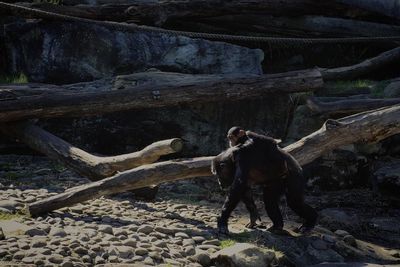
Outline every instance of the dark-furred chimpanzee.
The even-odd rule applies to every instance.
[[[256,205],[254,201],[252,192],[250,187],[246,187],[241,196],[239,201],[241,200],[245,205],[247,210],[249,211],[250,216],[250,220],[246,227],[248,228],[252,228],[256,226],[256,221],[261,219],[258,212]],[[223,179],[218,179],[219,184],[222,190],[229,190],[229,189],[233,182],[234,173],[230,172],[233,172],[235,168],[233,161],[227,161],[225,162],[220,162],[220,167],[223,166],[221,170],[221,175],[217,178],[223,177]],[[231,152],[227,150],[219,154],[227,153]],[[212,167],[214,173],[216,173],[214,167]],[[228,153],[226,156],[227,157],[231,156]]]
[[[278,147],[277,143],[273,138],[247,131],[246,133],[241,127],[233,127],[228,133],[231,147],[214,158],[212,165],[212,169],[213,173],[218,175],[218,179],[224,183],[231,184],[230,190],[223,206],[220,218],[218,220],[218,231],[223,234],[228,234],[228,220],[231,213],[248,190],[249,186],[252,184],[262,185],[265,207],[268,215],[273,222],[273,226],[268,229],[271,231],[281,231],[283,227],[283,219],[279,207],[279,201],[282,195],[286,196],[289,207],[305,220],[299,231],[305,233],[310,232],[315,225],[317,218],[317,214],[315,210],[304,202],[304,198],[305,180],[302,173],[302,168],[292,156]]]

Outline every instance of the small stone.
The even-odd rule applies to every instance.
[[[85,248],[80,246],[74,249],[74,250],[77,254],[81,254],[81,255],[89,253],[87,252],[89,251]]]
[[[22,205],[18,202],[14,200],[0,200],[0,208],[2,208],[10,211],[13,212],[17,209],[18,206],[20,206]]]
[[[155,231],[165,234],[169,235],[173,234],[177,232],[177,230],[173,228],[163,227],[158,226],[154,228]]]
[[[203,243],[201,242],[205,241],[205,238],[202,236],[195,236],[191,238],[197,243]]]
[[[135,255],[143,256],[144,255],[148,254],[148,250],[144,248],[138,247],[140,248],[136,248],[135,251]]]
[[[342,237],[347,236],[345,235],[349,235],[349,233],[347,231],[343,230],[336,230],[334,233],[339,236]]]
[[[113,235],[113,230],[111,226],[107,225],[100,225],[98,229],[99,232],[107,233],[108,234]]]
[[[25,252],[21,251],[17,251],[13,256],[13,259],[18,260],[22,260],[25,256]]]
[[[86,255],[82,256],[82,261],[86,263],[91,263],[92,261],[90,256],[89,255]]]
[[[44,259],[40,258],[34,260],[34,264],[37,266],[42,266],[46,264],[44,263],[46,263]]]
[[[97,255],[94,261],[95,264],[97,265],[106,263],[106,262],[102,257],[98,256]]]
[[[34,248],[45,247],[47,244],[45,240],[43,239],[36,239],[38,240],[33,240],[32,243],[32,247]]]
[[[197,251],[195,255],[191,256],[191,259],[194,261],[199,263],[203,266],[209,266],[211,261],[211,259],[209,255],[205,252],[201,251]]]
[[[35,228],[30,228],[25,231],[25,235],[28,235],[32,237],[35,236],[46,236],[47,234],[47,232],[43,230]]]
[[[167,246],[167,243],[166,242],[162,240],[157,240],[159,241],[154,242],[154,244],[156,247],[163,248]]]
[[[147,234],[151,233],[153,231],[153,227],[150,225],[144,225],[140,226],[137,230],[138,233],[142,233]]]
[[[188,256],[194,255],[196,252],[194,247],[193,246],[191,247],[186,247],[185,250],[185,254]]]
[[[343,237],[343,241],[347,244],[351,246],[355,247],[357,246],[356,239],[355,240],[354,236],[351,235],[347,235]]]
[[[143,262],[144,263],[147,265],[154,265],[155,264],[153,259],[150,257],[146,257]]]
[[[135,262],[141,262],[145,259],[144,258],[143,256],[136,255],[138,256],[135,256],[131,259]]]
[[[149,255],[149,257],[153,258],[153,259],[158,261],[162,260],[162,257],[160,253],[158,252],[150,252]]]
[[[63,261],[63,257],[60,255],[55,254],[55,255],[50,256],[48,259],[51,263],[58,264],[62,263]]]
[[[136,247],[137,242],[136,240],[128,239],[126,240],[125,240],[121,243],[125,246]]]
[[[118,263],[119,261],[117,256],[111,256],[107,259],[112,263]]]
[[[29,244],[24,242],[19,242],[21,243],[18,243],[19,248],[24,250],[28,250],[30,248]]]
[[[26,257],[22,259],[22,262],[26,264],[32,264],[34,261],[32,257]]]
[[[50,236],[54,236],[65,237],[67,234],[63,229],[59,228],[53,228],[55,227],[51,228],[51,229],[49,233]]]
[[[190,237],[185,233],[183,232],[177,232],[175,235],[175,237],[180,237],[185,239]]]
[[[74,264],[70,261],[65,261],[59,266],[62,267],[74,267]]]

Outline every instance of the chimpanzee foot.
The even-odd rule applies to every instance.
[[[223,225],[222,226],[218,226],[218,235],[227,236],[229,236],[229,231],[227,226]]]
[[[253,229],[257,226],[257,223],[253,221],[251,221],[245,225],[246,228]]]
[[[283,230],[283,226],[279,226],[273,225],[269,227],[268,226],[267,231],[268,231],[275,234],[282,234],[286,232]]]
[[[313,225],[314,226],[309,226],[302,224],[304,225],[300,226],[297,230],[296,228],[296,232],[301,234],[306,235],[310,234],[313,230],[315,226]]]

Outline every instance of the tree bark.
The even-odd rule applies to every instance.
[[[1,125],[1,131],[11,137],[14,137],[23,142],[33,149],[38,151],[53,159],[60,161],[73,170],[82,175],[88,177],[91,181],[96,181],[101,179],[132,168],[157,161],[161,156],[178,152],[182,149],[183,144],[182,140],[177,138],[160,141],[154,143],[137,152],[115,156],[105,157],[107,156],[96,156],[78,148],[55,136],[30,122],[14,122]]]
[[[397,0],[387,0],[383,1],[379,0],[336,0],[336,2],[345,4],[346,5],[350,7],[354,7],[378,13],[388,17],[390,17],[400,21],[400,2]]]
[[[340,80],[353,79],[370,73],[381,68],[386,65],[392,63],[396,62],[400,60],[400,46],[391,50],[384,52],[373,58],[368,59],[360,63],[351,66],[343,67],[328,69],[320,69],[320,70],[325,81],[332,80]]]
[[[184,160],[167,161],[153,164],[145,165],[136,168],[99,181],[72,188],[63,193],[36,202],[29,205],[28,209],[31,215],[34,216],[57,209],[102,196],[157,184],[196,177],[207,176],[211,175],[210,168],[210,164],[213,157],[203,157]],[[321,129],[284,148],[284,150],[292,154],[299,162],[302,165],[309,163],[323,154],[333,149],[346,144],[357,142],[376,142],[394,134],[400,133],[400,104],[392,107],[376,110],[358,114],[335,121],[330,119],[323,125]]]
[[[374,10],[372,12],[354,5],[349,5],[334,1],[296,0],[270,0],[266,1],[260,0],[245,1],[241,0],[228,1],[220,0],[194,0],[190,1],[127,1],[116,4],[105,4],[100,2],[96,5],[60,6],[47,4],[17,3],[29,7],[35,7],[46,11],[50,11],[68,15],[91,19],[119,21],[134,20],[144,24],[162,26],[172,21],[191,21],[198,18],[204,18],[229,14],[255,14],[281,16],[324,15],[343,17],[362,17],[375,16],[379,13]],[[30,18],[33,15],[25,12],[18,12],[8,8],[7,11],[12,12],[17,15],[23,15]]]
[[[16,100],[0,101],[0,122],[4,122],[34,118],[69,116],[84,116],[107,113],[124,110],[153,108],[185,104],[257,98],[270,93],[290,93],[304,91],[311,91],[321,87],[323,83],[321,75],[317,69],[284,73],[247,77],[232,75],[221,76],[215,75],[189,75],[193,79],[176,80],[172,83],[157,86],[147,85],[132,86],[132,81],[118,86],[119,90],[94,92],[68,93],[58,92],[45,95],[22,97]]]
[[[272,33],[279,36],[308,37],[312,35],[316,37],[358,37],[363,36],[367,37],[384,36],[400,36],[400,26],[348,19],[319,16],[276,17],[263,15],[245,14],[237,14],[235,15],[227,15],[216,17],[202,19],[201,22],[209,24],[216,27],[221,27],[225,28],[225,32],[235,31],[267,33]]]
[[[400,103],[400,98],[382,99],[346,99],[334,101],[325,102],[321,102],[320,98],[312,97],[307,98],[307,105],[313,112],[327,116],[332,115],[341,115],[355,113],[379,108],[394,105]]]

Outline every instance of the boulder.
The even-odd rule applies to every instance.
[[[385,97],[400,97],[400,78],[394,80],[390,80],[392,81],[384,88],[383,93]]]
[[[352,212],[346,210],[335,208],[329,208],[322,210],[320,213],[320,222],[321,224],[326,226],[332,230],[344,229],[347,230],[352,231],[356,231],[360,229],[360,221],[357,215],[353,214],[349,214]]]
[[[373,173],[373,180],[378,186],[381,192],[386,193],[397,198],[400,187],[400,159],[389,158],[388,160],[382,161],[377,163],[375,170]]]
[[[261,267],[270,266],[276,259],[275,252],[261,248],[251,244],[245,243],[237,243],[230,247],[221,250],[215,253],[211,257],[211,259],[216,266],[227,267]]]

